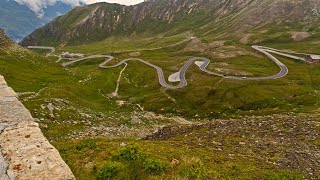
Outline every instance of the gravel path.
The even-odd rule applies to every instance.
[[[116,88],[114,92],[111,94],[116,97],[117,95],[118,97],[118,92],[120,84],[121,78],[123,73],[127,67],[128,64],[126,62],[125,65],[123,69],[121,71],[118,78]]]

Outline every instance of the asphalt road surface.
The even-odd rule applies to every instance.
[[[202,57],[194,57],[189,59],[185,64],[179,71],[180,83],[177,85],[171,85],[166,82],[162,68],[155,65],[151,63],[138,58],[131,58],[125,59],[113,65],[107,66],[108,63],[112,61],[114,57],[110,55],[93,55],[63,63],[62,66],[66,67],[81,61],[89,59],[106,58],[104,62],[99,65],[99,67],[105,69],[109,69],[117,67],[122,65],[126,65],[130,61],[138,61],[147,65],[153,68],[157,71],[159,82],[163,87],[170,89],[177,89],[182,88],[187,86],[187,81],[185,77],[186,72],[190,66],[199,61],[204,62],[199,65],[199,69],[204,72],[208,74],[218,76],[223,78],[244,81],[255,81],[282,78],[288,74],[288,68],[279,60],[271,54],[271,53],[297,60],[305,61],[305,59],[297,56],[291,55],[285,53],[298,54],[303,55],[305,54],[279,50],[267,47],[261,46],[252,46],[252,48],[267,56],[269,58],[278,66],[280,70],[277,74],[269,76],[263,77],[248,77],[230,76],[210,71],[205,68],[210,64],[210,60],[206,58]],[[29,46],[28,48],[52,49],[52,51],[49,55],[55,51],[54,47],[34,46]]]
[[[39,46],[29,46],[26,48],[31,49],[44,49],[51,50],[51,52],[47,54],[46,55],[46,56],[50,56],[51,54],[55,52],[55,48],[53,47]]]

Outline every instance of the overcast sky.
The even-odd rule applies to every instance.
[[[53,5],[58,1],[61,1],[67,4],[69,4],[73,6],[75,6],[79,5],[80,2],[84,2],[88,4],[94,3],[97,2],[106,2],[123,4],[128,5],[133,5],[144,1],[142,0],[14,0],[18,3],[22,5],[25,5],[38,15],[40,18],[44,15],[44,13],[43,9]]]

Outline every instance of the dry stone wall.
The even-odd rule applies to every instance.
[[[0,75],[0,180],[31,180],[35,179],[40,180],[71,180],[75,179],[70,169],[62,159],[59,153],[48,141],[43,135],[38,124],[34,120],[30,113],[17,98],[17,95],[12,88],[8,87],[4,77]]]

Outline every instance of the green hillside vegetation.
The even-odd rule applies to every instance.
[[[190,57],[205,57],[211,60],[208,70],[223,74],[244,77],[260,77],[274,75],[280,70],[270,59],[255,50],[250,46],[256,44],[284,50],[316,54],[320,54],[318,17],[310,9],[319,7],[314,1],[283,0],[223,1],[179,1],[166,0],[162,1],[149,0],[139,5],[128,7],[113,4],[101,3],[77,8],[33,33],[22,42],[22,46],[33,45],[56,46],[54,56],[45,57],[46,50],[27,50],[6,40],[0,47],[0,71],[12,88],[19,93],[19,97],[39,123],[44,134],[57,149],[78,179],[312,179],[318,179],[320,166],[317,160],[320,146],[319,128],[320,76],[320,64],[297,61],[274,55],[289,68],[289,74],[283,78],[263,81],[239,81],[206,74],[193,64],[185,75],[189,85],[184,88],[175,90],[162,88],[155,69],[136,61],[130,61],[120,80],[118,96],[111,95],[115,90],[119,74],[123,67],[108,69],[100,69],[98,65],[106,60],[102,58],[88,59],[63,68],[60,63],[54,63],[62,52],[82,53],[86,55],[109,54],[115,57],[108,65],[115,64],[126,58],[140,58],[162,68],[166,77],[179,71]],[[49,107],[54,107],[51,113]]]
[[[177,101],[173,103],[161,90],[155,70],[138,62],[129,62],[129,66],[126,70],[120,86],[120,99],[131,102],[132,97],[136,97],[134,103],[142,104],[147,110],[153,111],[159,113],[172,113],[192,117],[198,116],[203,117],[223,117],[232,114],[266,114],[290,111],[299,112],[311,112],[317,109],[317,103],[319,99],[318,89],[319,90],[318,82],[319,64],[309,64],[278,57],[289,67],[289,74],[284,78],[276,80],[239,82],[234,80],[222,80],[220,78],[206,74],[200,71],[194,65],[187,73],[187,78],[189,85],[185,88],[177,90],[166,90],[166,94]],[[215,71],[216,68],[222,68],[248,73],[247,77],[254,76],[266,76],[278,73],[278,68],[267,58],[260,54],[255,53],[250,47],[241,44],[227,45],[217,48],[208,52],[186,52],[182,50],[189,43],[187,42],[178,46],[156,50],[148,51],[140,51],[141,55],[138,57],[163,68],[167,77],[171,74],[178,71],[189,58],[196,56],[204,56],[212,59],[212,63],[209,65],[208,69]],[[66,50],[71,51],[88,53],[92,50],[90,54],[112,52],[117,48],[123,50],[134,50],[128,43],[127,49],[125,40],[122,48],[120,41],[115,44],[109,43],[103,50],[104,45],[94,44],[86,46],[72,47],[72,46],[64,48],[60,51]],[[231,47],[239,51],[244,51],[245,55],[240,55],[229,58],[220,58],[210,54],[211,51],[228,51]],[[90,67],[93,68],[86,73],[90,74],[93,69],[97,68],[100,61],[86,60],[85,63],[80,63],[72,66],[71,69],[78,69],[79,72]],[[304,51],[301,47],[308,47],[313,50],[312,41],[306,40],[296,48],[282,44],[273,46],[273,44],[265,43],[271,47],[274,47],[299,51]],[[116,59],[110,65],[114,64],[118,61],[130,57],[129,53],[116,54]],[[136,49],[140,49],[139,45],[148,48],[148,41],[144,41],[145,46],[138,40]],[[118,71],[110,69],[102,71]],[[311,51],[315,54],[320,51]],[[148,78],[143,74],[149,74]],[[227,66],[222,64],[227,62]]]
[[[192,138],[179,133],[175,139],[156,141],[133,140],[140,136],[137,131],[150,132],[156,127],[163,125],[173,125],[178,124],[169,118],[174,115],[186,117],[191,122],[205,122],[212,119],[233,117],[240,118],[250,115],[263,115],[278,114],[285,117],[287,112],[295,113],[299,118],[299,113],[317,114],[319,110],[319,64],[308,64],[280,57],[278,58],[288,66],[290,73],[283,79],[253,82],[242,82],[231,80],[226,80],[205,74],[193,66],[187,73],[188,87],[177,90],[166,90],[160,87],[155,70],[148,67],[138,62],[130,62],[121,81],[119,97],[115,98],[107,96],[114,90],[121,67],[107,70],[98,69],[98,64],[105,60],[95,59],[84,61],[67,68],[63,68],[55,63],[56,57],[44,57],[23,49],[15,45],[1,46],[0,67],[1,73],[17,92],[21,92],[20,99],[38,120],[46,136],[58,149],[78,179],[99,179],[107,177],[118,179],[125,178],[146,178],[150,179],[179,177],[188,179],[229,178],[278,179],[300,179],[307,174],[299,169],[289,169],[279,170],[277,165],[266,164],[264,160],[258,160],[254,154],[251,159],[243,158],[236,152],[236,158],[229,158],[225,150],[223,154],[216,151],[212,152],[206,147],[200,147],[188,143]],[[163,68],[166,76],[177,71],[189,57],[198,56],[204,56],[213,59],[209,69],[213,70],[218,67],[226,68],[222,63],[227,63],[227,68],[236,70],[249,72],[255,76],[263,76],[276,73],[278,69],[270,60],[260,54],[256,54],[249,46],[239,44],[225,45],[217,48],[213,51],[219,51],[233,49],[244,51],[248,55],[237,55],[231,58],[218,58],[207,52],[190,52],[182,50],[191,42],[189,41],[173,47],[153,50],[140,51],[140,57]],[[84,134],[91,127],[99,127],[100,125],[117,128],[128,127],[136,131],[125,129],[122,134],[112,133],[108,136],[112,139],[96,138],[94,134]],[[142,113],[150,111],[166,115],[164,119],[140,117],[142,123],[134,123],[132,119],[135,113]],[[282,44],[278,45],[267,44],[272,47],[288,47],[292,50],[305,50],[312,45],[312,38],[301,42],[303,48]],[[129,148],[134,148],[133,153],[138,153],[137,158],[128,163],[116,158],[119,153],[133,152]],[[126,42],[114,44],[106,42],[109,51],[113,51],[118,48],[122,50],[134,50],[134,45],[125,48]],[[158,44],[169,45],[182,39],[174,36],[173,39],[161,41]],[[114,63],[130,56],[130,53],[117,53]],[[83,51],[79,47],[77,52],[89,53],[99,44],[93,44]],[[157,47],[146,40],[138,43],[142,47]],[[50,103],[54,104],[56,108],[52,116],[46,107]],[[118,147],[123,141],[132,145],[124,148]],[[58,51],[72,50],[77,48],[68,46]],[[179,164],[175,165],[171,163],[172,158],[179,160]],[[97,47],[95,53],[107,52]],[[245,139],[239,140],[236,135],[232,141],[245,141]],[[121,107],[118,103],[119,100],[126,102]],[[187,148],[196,148],[191,153]],[[283,152],[279,151],[278,156],[284,156]],[[209,136],[202,134],[195,137],[204,137]],[[68,140],[72,138],[79,138],[82,140]],[[233,151],[233,145],[227,147]],[[177,147],[170,147],[174,142]],[[136,154],[129,154],[129,158]],[[196,134],[203,131],[199,129]],[[140,109],[137,104],[145,109]],[[87,164],[84,168],[81,164]],[[44,54],[44,50],[39,53]]]

